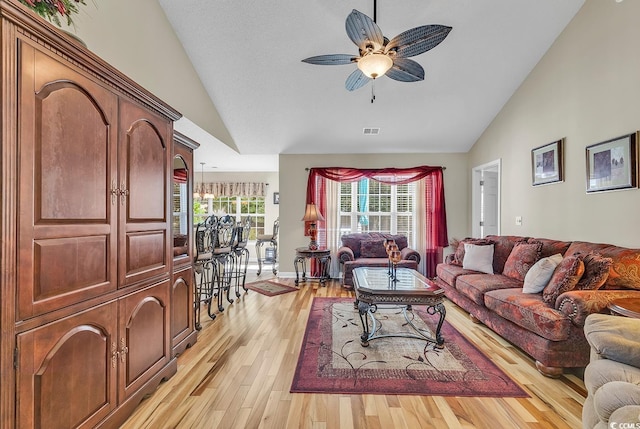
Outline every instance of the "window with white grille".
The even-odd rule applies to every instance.
[[[408,184],[394,185],[384,184],[371,179],[365,179],[352,183],[340,183],[339,200],[340,235],[355,232],[377,232],[395,234],[401,234],[407,236],[410,248],[415,242],[416,181]]]

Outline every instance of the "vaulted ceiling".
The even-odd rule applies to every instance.
[[[583,4],[585,0],[378,0],[377,5],[377,23],[386,37],[390,38],[410,28],[428,24],[440,24],[454,27],[448,37],[434,49],[413,58],[427,71],[423,82],[403,83],[383,77],[375,81],[375,102],[371,103],[372,83],[353,92],[346,91],[343,84],[356,65],[319,66],[302,63],[302,59],[315,55],[337,53],[357,55],[357,48],[345,34],[345,19],[353,8],[373,17],[373,0],[282,0],[274,1],[252,0],[158,0],[230,135],[226,143],[237,148],[241,156],[262,158],[262,165],[271,165],[276,154],[333,153],[378,153],[467,152]],[[196,153],[196,161],[215,165],[221,153],[232,152],[214,139],[212,143],[206,142]],[[363,135],[363,128],[380,127],[379,135]],[[220,160],[219,171],[227,169]]]

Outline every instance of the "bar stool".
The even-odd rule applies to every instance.
[[[200,316],[202,303],[207,303],[209,308],[208,312],[211,319],[215,319],[216,315],[211,312],[211,304],[213,293],[213,232],[217,220],[214,216],[210,216],[196,226],[195,239],[194,272],[194,285],[195,289],[194,300],[194,306],[195,328],[198,330],[202,329]]]
[[[237,223],[234,229],[231,256],[231,263],[232,267],[231,276],[232,276],[231,283],[234,286],[236,297],[241,297],[240,288],[241,286],[246,292],[245,282],[249,259],[249,251],[246,246],[247,246],[251,228],[251,219],[248,215],[245,219]]]
[[[218,218],[217,224],[214,231],[213,262],[212,261],[214,275],[213,278],[214,290],[214,294],[217,298],[218,309],[219,313],[224,311],[223,300],[223,295],[226,291],[226,298],[229,303],[235,302],[230,296],[230,285],[233,271],[231,257],[234,226],[235,222],[228,214],[223,217]]]
[[[263,263],[272,264],[272,271],[274,275],[277,273],[276,267],[278,242],[277,242],[279,226],[279,217],[274,222],[273,227],[273,231],[271,235],[258,235],[256,242],[256,251],[258,262],[258,268],[257,275],[261,274]],[[269,244],[265,249],[265,256],[261,257],[261,250],[264,244]]]

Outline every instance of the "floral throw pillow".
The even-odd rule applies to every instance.
[[[579,290],[596,290],[602,287],[605,283],[608,277],[612,263],[612,258],[608,258],[601,256],[599,253],[591,252],[584,256],[583,261],[585,266],[584,273],[574,289]]]
[[[525,276],[531,267],[539,260],[542,247],[542,242],[526,242],[522,241],[515,244],[504,266],[503,275],[507,276],[520,281],[524,281]]]
[[[579,254],[575,254],[564,258],[556,268],[552,276],[550,281],[543,291],[543,301],[550,305],[554,305],[557,298],[563,293],[574,289],[584,272],[584,262]]]

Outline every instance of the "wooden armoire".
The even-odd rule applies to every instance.
[[[13,0],[0,0],[2,67],[2,128],[0,201],[1,225],[0,270],[0,428],[62,428],[117,427],[133,410],[141,399],[177,371],[176,355],[194,341],[189,243],[174,269],[173,196],[174,153],[181,153],[188,173],[194,173],[188,145],[174,144],[173,123],[181,115],[72,39]],[[188,214],[184,227],[190,244],[191,218]]]

